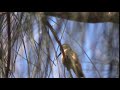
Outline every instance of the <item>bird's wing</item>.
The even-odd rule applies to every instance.
[[[77,77],[84,77],[84,75],[82,71],[82,68],[76,53],[74,52],[71,53],[72,63],[72,68]]]
[[[71,67],[71,60],[68,55],[67,53],[65,56],[65,59],[64,59],[62,54],[62,62],[67,69],[69,70]]]

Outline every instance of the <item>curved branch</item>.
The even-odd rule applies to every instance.
[[[58,17],[61,18],[65,19],[78,21],[81,22],[93,23],[108,22],[119,23],[119,12],[45,12],[45,15]]]
[[[61,43],[58,38],[55,31],[48,21],[46,19],[46,24],[50,29],[50,30],[52,33],[55,39],[59,45],[60,47],[60,49],[63,55],[63,59],[65,59],[65,54],[62,46]]]

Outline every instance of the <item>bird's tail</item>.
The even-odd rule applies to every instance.
[[[76,64],[76,68],[74,70],[75,73],[78,78],[85,78],[85,76],[82,70],[82,67],[80,65]]]

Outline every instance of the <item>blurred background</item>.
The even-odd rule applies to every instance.
[[[86,78],[119,78],[119,12],[0,12],[0,77],[3,78],[70,78],[69,73],[62,63],[61,59],[60,50],[60,45],[65,44],[69,44],[72,49],[76,52],[80,62],[82,66],[83,73],[84,73]],[[77,78],[74,72],[71,70],[73,78]]]

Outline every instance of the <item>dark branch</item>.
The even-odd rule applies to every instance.
[[[8,38],[8,57],[6,71],[6,78],[8,78],[10,68],[10,64],[11,54],[11,34],[10,27],[11,29],[10,24],[10,12],[7,12],[7,20],[8,32],[7,30]]]

